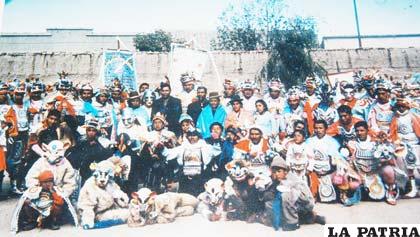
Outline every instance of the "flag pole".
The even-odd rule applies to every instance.
[[[2,33],[3,17],[4,13],[5,3],[6,0],[0,0],[0,36]]]

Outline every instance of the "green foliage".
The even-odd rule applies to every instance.
[[[171,48],[171,43],[175,42],[180,43],[184,42],[184,40],[175,40],[170,33],[166,32],[162,30],[156,30],[156,31],[152,33],[142,34],[137,34],[134,39],[134,43],[135,47],[138,51],[159,52],[169,52]]]
[[[217,39],[211,43],[214,50],[268,50],[270,54],[266,67],[261,71],[261,76],[268,80],[272,78],[280,78],[287,87],[298,84],[304,80],[309,75],[314,74],[323,75],[323,69],[312,60],[307,50],[318,46],[315,21],[311,18],[296,17],[292,18],[285,17],[283,13],[286,7],[282,0],[255,0],[235,7],[232,5],[225,9],[219,18],[219,24],[217,30]]]

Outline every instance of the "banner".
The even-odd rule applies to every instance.
[[[209,57],[207,52],[200,50],[193,49],[181,47],[175,47],[171,53],[171,59],[169,73],[169,78],[172,90],[172,94],[176,94],[182,91],[182,85],[180,79],[181,74],[188,72],[194,75],[197,81],[201,81],[204,70]]]
[[[344,72],[328,74],[328,77],[333,87],[337,81],[339,84],[342,81],[346,81],[352,84],[354,83],[353,74],[354,74],[353,71],[348,71],[350,72]]]
[[[137,77],[135,63],[135,56],[132,52],[113,50],[106,50],[103,54],[103,61],[100,73],[100,79],[103,83],[104,86],[112,85],[113,79],[118,78],[122,84],[126,89],[133,90],[137,90]]]

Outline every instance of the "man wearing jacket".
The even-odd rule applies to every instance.
[[[171,90],[171,86],[165,82],[160,85],[160,98],[153,103],[152,112],[152,117],[159,112],[166,116],[166,120],[168,124],[167,128],[178,136],[180,134],[181,130],[179,122],[178,123],[182,110],[181,101],[174,97],[170,96]]]

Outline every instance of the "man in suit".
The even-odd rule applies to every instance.
[[[154,102],[152,109],[152,117],[159,112],[166,116],[166,120],[168,124],[168,130],[172,131],[178,136],[181,130],[180,125],[178,121],[182,112],[181,100],[169,95],[171,94],[171,86],[166,83],[162,83],[160,87],[160,98]]]

